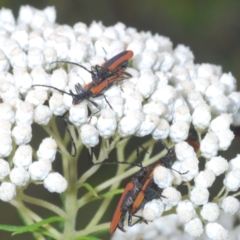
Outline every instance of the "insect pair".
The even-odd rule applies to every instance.
[[[107,103],[111,107],[110,103],[107,100],[103,92],[113,85],[114,83],[132,76],[124,70],[128,67],[128,61],[132,58],[133,54],[132,50],[128,50],[120,53],[103,63],[101,66],[97,65],[92,67],[91,71],[79,64],[72,62],[65,61],[65,62],[61,61],[57,61],[57,62],[67,63],[71,64],[76,65],[84,69],[90,73],[92,77],[92,82],[88,83],[83,88],[79,83],[75,85],[75,89],[76,93],[73,93],[70,89],[70,92],[66,92],[55,87],[51,86],[36,84],[32,86],[36,87],[38,86],[51,88],[56,90],[60,92],[72,96],[72,103],[75,105],[83,101],[83,100],[87,100],[93,104],[100,112],[100,108],[97,103],[91,100],[90,97],[98,97],[103,95]]]
[[[155,198],[160,198],[162,190],[154,183],[153,177],[154,169],[158,166],[163,166],[170,169],[176,158],[174,147],[169,149],[167,153],[164,157],[160,159],[158,164],[153,167],[149,166],[147,167],[143,167],[141,161],[138,161],[138,163],[120,162],[111,162],[105,161],[104,164],[127,164],[140,167],[140,171],[132,177],[131,181],[127,183],[127,184],[115,210],[110,226],[110,233],[113,234],[117,228],[124,232],[125,232],[124,226],[124,222],[127,214],[128,214],[128,225],[132,226],[139,222],[144,221],[142,222],[148,223],[143,217],[136,215],[137,211],[142,208],[143,208],[145,204]],[[132,223],[132,217],[134,216],[138,218],[137,222]],[[139,149],[137,149],[137,157],[139,160]],[[164,143],[165,149],[166,147]]]

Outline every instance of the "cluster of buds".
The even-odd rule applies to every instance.
[[[142,215],[145,221],[155,221],[145,226],[138,224],[129,228],[127,233],[116,232],[112,239],[133,238],[141,236],[145,239],[152,239],[159,234],[170,237],[176,236],[183,240],[186,233],[193,237],[207,237],[211,239],[227,239],[229,234],[221,215],[232,216],[238,212],[239,202],[237,198],[240,185],[240,154],[233,159],[228,160],[219,155],[219,151],[227,151],[235,137],[229,126],[240,126],[240,93],[236,91],[236,80],[231,73],[223,73],[221,67],[211,64],[195,64],[193,54],[189,48],[183,45],[178,45],[174,48],[170,39],[157,34],[153,35],[149,32],[139,32],[134,28],[119,23],[107,28],[100,22],[93,22],[89,27],[80,21],[72,27],[55,23],[56,13],[52,6],[41,11],[28,6],[22,6],[16,21],[10,9],[0,9],[0,110],[4,110],[0,116],[0,200],[9,202],[31,183],[41,183],[51,192],[63,193],[67,189],[69,182],[69,173],[64,169],[62,175],[52,169],[52,162],[55,161],[57,149],[62,156],[72,158],[66,149],[68,143],[63,143],[58,133],[54,132],[56,116],[67,116],[68,120],[77,130],[78,138],[74,138],[80,150],[83,146],[89,148],[97,146],[100,140],[110,143],[101,147],[100,152],[108,153],[114,148],[118,148],[122,139],[128,140],[135,136],[140,137],[151,136],[153,143],[160,140],[175,146],[176,160],[169,169],[161,166],[154,169],[154,182],[163,190],[160,198],[149,201],[142,210]],[[88,69],[105,61],[126,49],[132,51],[134,55],[126,71],[131,77],[116,84],[89,102],[84,100],[74,106],[72,96],[52,89],[51,86],[67,93],[75,91],[75,85],[79,84],[84,87],[92,81],[92,75],[80,66],[70,65],[60,68],[56,61],[66,61],[80,64]],[[32,140],[38,137],[31,133],[33,124],[40,125],[50,136],[43,139],[36,152],[31,144]],[[196,130],[199,147],[197,151],[186,141],[192,128]],[[223,187],[217,196],[211,196],[211,189],[219,178]],[[184,196],[176,187],[180,185],[187,185],[187,192]],[[174,212],[175,216],[168,216],[167,220],[155,219]],[[88,107],[92,113],[99,112],[89,116]],[[228,228],[234,232],[234,224]],[[144,160],[144,165],[149,165],[148,160]],[[36,86],[32,85],[44,85],[50,88]],[[180,228],[184,228],[185,233],[181,232]],[[77,210],[72,211],[76,214]]]

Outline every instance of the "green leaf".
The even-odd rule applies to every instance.
[[[0,225],[0,230],[2,230],[10,232],[14,232],[22,228],[23,227],[18,226],[4,225]]]
[[[92,195],[96,197],[97,198],[99,198],[99,196],[95,190],[90,184],[86,183],[83,184],[83,185],[88,191],[92,193]]]
[[[105,198],[116,195],[123,193],[124,189],[115,189],[117,190],[112,190],[106,193],[100,195],[99,197],[101,198]]]
[[[103,240],[101,239],[96,237],[90,236],[84,236],[82,237],[76,238],[76,240]]]
[[[27,232],[35,232],[37,231],[42,233],[46,235],[53,236],[48,234],[50,233],[48,232],[44,229],[42,229],[42,225],[43,226],[50,223],[54,222],[65,221],[66,219],[59,217],[54,216],[56,217],[51,217],[47,219],[45,219],[41,221],[30,225],[19,227],[12,232],[14,232],[13,235],[18,234],[24,233]]]

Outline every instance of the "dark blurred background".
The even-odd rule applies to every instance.
[[[140,31],[149,31],[169,37],[173,42],[175,46],[180,43],[189,46],[194,54],[196,63],[210,63],[223,66],[223,72],[232,72],[239,83],[240,75],[240,70],[239,66],[240,60],[240,1],[199,0],[171,1],[153,0],[149,1],[143,0],[130,0],[126,1],[114,0],[62,0],[58,1],[48,0],[29,1],[19,0],[0,0],[0,7],[9,8],[13,10],[15,17],[17,17],[20,6],[28,4],[40,9],[50,6],[55,6],[57,11],[57,23],[72,25],[78,22],[83,22],[89,25],[93,20],[102,21],[105,26],[109,26],[121,21],[127,26],[131,26],[136,28]],[[4,204],[0,203],[0,222],[6,224],[20,224],[19,220],[14,209],[8,204]],[[0,232],[0,239],[32,239],[31,235],[19,236],[10,237],[9,233]],[[228,155],[228,159],[237,153],[233,151]],[[235,143],[236,150],[239,144]],[[14,220],[10,217],[13,215]]]

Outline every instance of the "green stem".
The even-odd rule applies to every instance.
[[[109,223],[102,223],[104,224],[100,224],[94,227],[94,230],[90,228],[87,228],[83,230],[79,231],[77,231],[75,235],[76,239],[79,239],[76,237],[86,236],[94,232],[100,231],[104,229],[108,229],[109,227]]]
[[[16,208],[20,213],[25,222],[29,225],[30,225],[36,222],[42,221],[43,219],[24,205],[19,198],[15,198],[17,199],[13,199],[10,203],[14,206],[16,207]],[[55,239],[59,239],[61,235],[57,230],[50,225],[48,224],[47,224],[43,226],[47,231],[53,235]],[[42,234],[38,233],[33,233],[36,239],[41,240],[45,240],[45,238]]]
[[[67,175],[64,175],[68,183],[68,187],[64,195],[65,197],[65,210],[68,216],[68,221],[65,222],[64,229],[64,234],[63,239],[72,239],[73,236],[75,231],[76,219],[77,214],[78,210],[77,205],[77,195],[78,189],[76,188],[77,176],[77,159],[72,159],[72,160],[66,163],[63,162],[64,168],[64,173]],[[68,174],[65,173],[68,172]]]
[[[50,203],[43,200],[42,200],[28,196],[23,193],[19,193],[20,198],[24,201],[30,203],[34,205],[37,205],[50,210],[51,211],[63,218],[67,218],[67,214],[61,209],[55,205]]]

